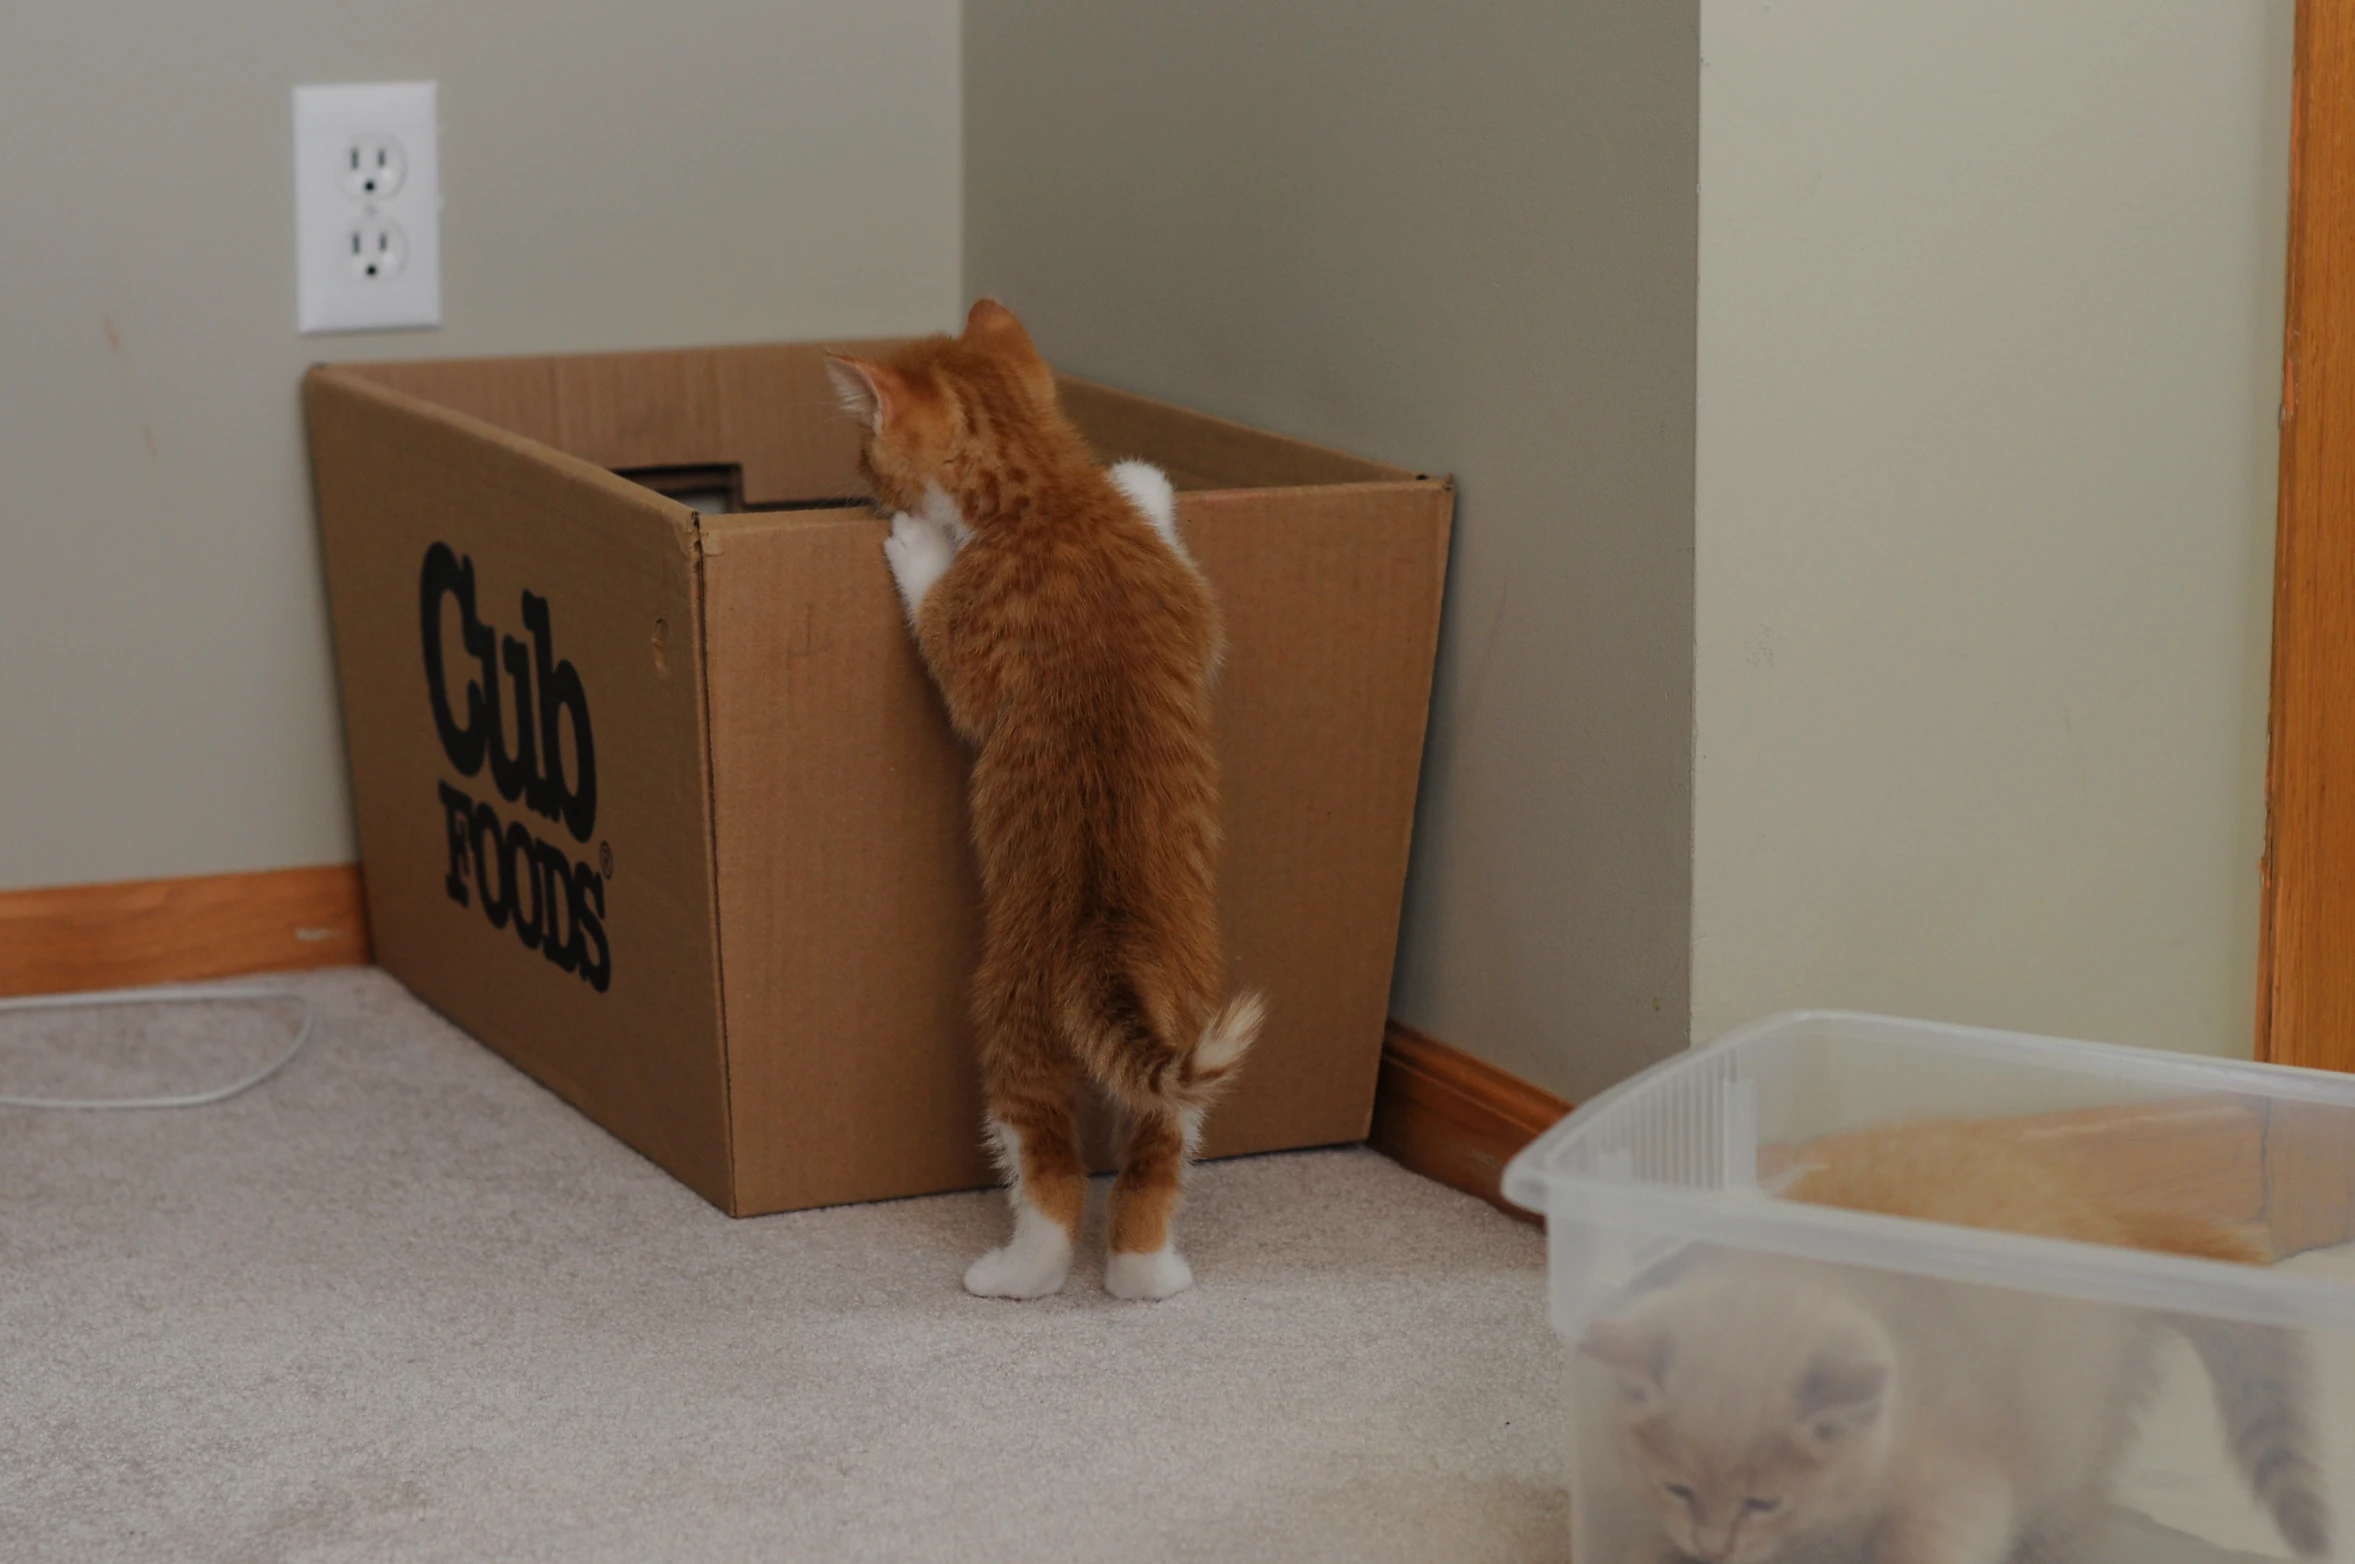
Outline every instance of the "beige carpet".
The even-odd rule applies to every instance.
[[[12,1560],[221,1559],[1533,1560],[1566,1554],[1560,1351],[1544,1320],[1542,1236],[1362,1150],[1249,1159],[1202,1168],[1184,1233],[1201,1285],[1165,1305],[1116,1304],[1099,1291],[1100,1259],[1044,1304],[981,1303],[960,1292],[961,1267],[1001,1233],[1002,1201],[979,1193],[731,1222],[371,971],[293,978],[321,1011],[319,1041],[280,1078],[221,1107],[149,1114],[0,1114],[0,1555]],[[240,1007],[53,1021],[0,1015],[0,1094],[144,1092],[200,1086],[261,1062],[288,1034],[281,1014]]]

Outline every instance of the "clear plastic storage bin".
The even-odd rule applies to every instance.
[[[1551,1318],[1569,1351],[1571,1554],[1581,1564],[2144,1564],[2355,1557],[2355,1078],[1846,1013],[1777,1016],[1665,1062],[1585,1105],[1513,1159],[1504,1192],[1548,1220]],[[2257,1266],[1804,1204],[1778,1194],[1804,1168],[1837,1158],[1850,1132],[1911,1125],[1917,1138],[1956,1118],[2034,1145],[2107,1206],[2173,1214],[2247,1237],[2273,1262]]]

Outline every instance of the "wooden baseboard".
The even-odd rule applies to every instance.
[[[1516,1153],[1571,1110],[1572,1104],[1393,1019],[1386,1029],[1370,1138],[1373,1147],[1415,1172],[1481,1198],[1514,1216],[1534,1223],[1540,1219],[1503,1199],[1499,1186],[1504,1166]]]
[[[259,971],[365,964],[371,957],[359,871],[354,864],[266,872],[0,892],[0,997],[224,978]],[[2337,1114],[2214,1098],[2026,1117],[2012,1125],[2024,1136],[2078,1154],[2121,1192],[2264,1230],[2279,1254],[2355,1239],[2355,1151],[2344,1144]],[[1485,1200],[1517,1218],[1538,1220],[1503,1199],[1499,1185],[1505,1163],[1570,1110],[1572,1104],[1393,1019],[1386,1030],[1369,1143],[1411,1170]],[[1766,1173],[1798,1154],[1798,1148],[1768,1147],[1760,1160]]]
[[[358,866],[336,865],[275,871],[0,892],[0,996],[66,992],[225,977],[254,972],[367,963],[370,951]]]

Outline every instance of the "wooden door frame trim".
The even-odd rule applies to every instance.
[[[2355,0],[2297,0],[2274,609],[2254,1054],[2273,1063],[2355,1070],[2355,963],[2346,960],[2355,926],[2355,840],[2333,840],[2324,806],[2328,779],[2355,774],[2355,734],[2335,738],[2355,697],[2355,594],[2346,589],[2355,579],[2355,264],[2355,113]]]

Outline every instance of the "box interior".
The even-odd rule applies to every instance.
[[[344,367],[343,372],[473,416],[713,511],[791,510],[861,504],[865,494],[855,466],[859,428],[841,409],[823,366],[827,345],[795,343],[541,358],[394,362]],[[1137,457],[1161,466],[1181,492],[1421,480],[1426,476],[1067,376],[1059,377],[1064,406],[1106,461]],[[899,339],[833,343],[840,351],[870,357],[889,355]]]

